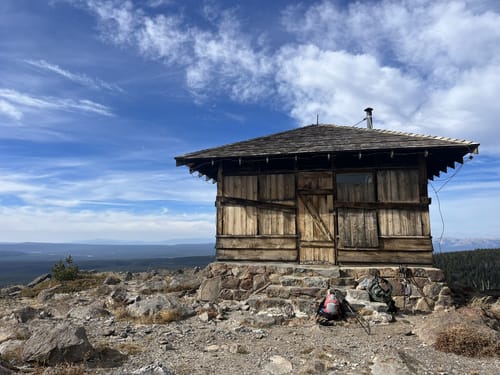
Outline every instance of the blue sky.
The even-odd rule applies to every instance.
[[[374,107],[374,127],[458,138],[481,142],[480,154],[455,173],[453,169],[434,182],[445,223],[444,236],[462,238],[500,238],[500,150],[498,146],[500,138],[500,3],[496,1],[428,1],[424,0],[347,2],[343,1],[185,1],[163,0],[124,1],[102,0],[1,0],[0,13],[0,242],[40,241],[53,242],[100,240],[139,241],[143,242],[212,241],[215,233],[215,186],[189,174],[186,168],[176,168],[173,157],[184,153],[315,123],[317,113],[321,122],[350,126],[362,119],[367,106]],[[441,236],[442,226],[435,194],[429,186],[433,237]]]

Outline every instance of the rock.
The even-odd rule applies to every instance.
[[[194,315],[194,310],[182,304],[178,299],[173,296],[165,295],[153,295],[137,301],[127,306],[127,310],[130,315],[134,317],[153,316],[161,311],[167,310],[171,310],[172,312],[177,318],[182,319]]]
[[[434,283],[430,284],[428,284],[423,287],[423,292],[426,297],[435,298],[440,294],[443,288],[444,284]]]
[[[0,289],[0,295],[9,296],[14,297],[12,296],[16,296],[20,294],[23,288],[23,286],[21,285],[13,285],[15,286],[11,286],[4,288]]]
[[[128,293],[126,289],[121,287],[117,287],[110,295],[109,298],[109,302],[111,302],[111,304],[119,304],[126,303],[128,299]]]
[[[167,281],[162,278],[156,277],[153,278],[153,279],[145,281],[140,287],[140,293],[143,294],[151,294],[157,292],[163,292],[168,290],[168,285]]]
[[[357,301],[365,301],[369,302],[371,300],[370,299],[368,291],[364,290],[353,289],[349,289],[345,292],[347,292],[346,297],[347,301],[350,302],[354,300],[356,303],[360,303]]]
[[[113,328],[107,327],[109,328],[105,328],[102,332],[102,336],[107,337],[115,335],[115,329]]]
[[[221,277],[216,277],[204,280],[199,288],[198,297],[201,301],[206,301],[215,302],[219,295],[221,288]]]
[[[198,276],[194,277],[193,275],[185,274],[176,274],[172,278],[168,284],[168,289],[170,292],[177,291],[188,291],[195,290],[199,288],[201,284],[201,280]]]
[[[130,374],[135,375],[176,375],[172,371],[165,367],[164,368],[162,364],[151,364],[134,371]]]
[[[70,310],[68,314],[69,317],[81,320],[88,320],[92,318],[103,317],[107,317],[111,315],[109,311],[104,308],[104,303],[100,302],[95,302],[89,305],[76,307]]]
[[[453,302],[453,297],[450,295],[448,295],[440,294],[437,301],[436,302],[436,307],[439,306],[445,308],[447,308],[453,306],[454,300]]]
[[[417,302],[414,309],[415,311],[424,312],[428,313],[429,312],[433,311],[434,307],[434,301],[430,298],[420,298]]]
[[[34,280],[27,284],[27,286],[31,288],[45,281],[46,280],[50,280],[52,276],[50,273],[46,273],[46,274],[41,275],[34,279]]]
[[[118,276],[114,275],[110,275],[106,277],[106,278],[103,282],[104,285],[116,285],[121,283],[122,281]]]
[[[14,339],[12,340],[6,341],[1,344],[0,345],[0,357],[3,358],[16,359],[20,362],[22,360],[21,356],[22,352],[22,349],[24,345],[24,341],[22,340]]]
[[[210,317],[207,311],[204,312],[197,316],[200,320],[200,321],[204,322],[208,322],[210,319]]]
[[[16,337],[16,332],[18,325],[16,324],[7,324],[3,322],[2,321],[2,325],[0,327],[0,343],[10,340]]]
[[[449,287],[447,286],[443,287],[440,291],[440,295],[451,295],[451,291]]]
[[[328,278],[320,277],[306,277],[303,279],[303,283],[305,287],[310,287],[314,288],[327,289],[329,286],[329,280]]]
[[[265,286],[268,282],[268,280],[265,274],[258,274],[254,276],[253,281],[253,287],[252,285],[253,290],[257,290]]]
[[[373,364],[371,367],[371,375],[409,375],[414,374],[402,360],[399,356],[384,357],[386,358],[375,357],[373,360]]]
[[[54,297],[54,296],[56,292],[60,287],[61,285],[59,284],[47,289],[45,289],[43,290],[38,293],[37,298],[38,302],[43,303]]]
[[[292,303],[294,314],[295,317],[300,318],[311,317],[315,315],[317,310],[317,305],[315,301],[313,301],[306,299],[293,299]]]
[[[47,364],[52,366],[63,362],[72,363],[85,361],[93,356],[94,350],[92,346],[89,342],[84,328],[71,325],[68,323],[61,323],[54,327],[42,326],[35,330],[30,338],[26,341],[23,352],[23,360],[27,362],[34,362]]]
[[[0,375],[9,375],[14,374],[14,370],[16,374],[17,373],[16,369],[12,368],[9,363],[5,361],[0,358]]]
[[[264,372],[267,374],[275,375],[286,374],[290,374],[292,371],[292,363],[283,357],[275,355],[275,356],[270,357],[270,362],[264,366]]]
[[[427,275],[432,282],[443,282],[446,280],[445,277],[444,273],[442,270],[435,268],[431,268],[433,269],[427,269],[426,272]]]
[[[229,345],[229,352],[233,354],[247,354],[249,353],[248,349],[244,346],[240,344],[236,343],[233,343]]]
[[[281,324],[285,320],[283,317],[270,315],[261,313],[253,315],[243,320],[243,323],[253,327],[262,328],[268,328],[277,325]]]
[[[42,310],[36,309],[32,307],[28,306],[15,311],[14,314],[15,318],[19,321],[17,322],[25,323],[38,317],[39,317],[39,315]]]
[[[303,279],[298,277],[292,276],[283,276],[280,278],[280,282],[282,286],[302,286],[303,282],[302,284]]]
[[[366,316],[365,315],[365,319],[375,324],[388,324],[392,322],[394,317],[390,314],[383,312],[374,311],[372,315]]]
[[[285,316],[289,318],[294,316],[294,309],[291,301],[281,299],[281,298],[254,297],[253,297],[246,300],[250,307],[257,311],[264,311],[273,315],[281,315]]]
[[[213,345],[209,345],[204,348],[203,351],[206,352],[215,352],[220,350],[222,348],[218,345],[214,344]]]

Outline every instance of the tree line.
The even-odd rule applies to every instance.
[[[475,249],[477,250],[442,253],[434,253],[434,266],[443,270],[446,276],[446,280],[449,285],[453,285],[469,287],[482,291],[491,290],[495,289],[500,290],[500,249]]]

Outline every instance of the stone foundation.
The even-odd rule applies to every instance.
[[[450,307],[453,303],[450,290],[445,283],[444,273],[438,268],[408,267],[407,290],[410,295],[404,296],[403,279],[398,267],[384,266],[358,267],[303,265],[283,263],[213,262],[205,270],[205,278],[199,290],[199,300],[215,302],[223,300],[247,301],[251,306],[259,310],[259,306],[282,305],[287,302],[296,313],[308,315],[315,313],[316,305],[330,287],[342,290],[347,296],[348,301],[359,308],[367,308],[377,311],[381,308],[370,302],[366,291],[355,289],[364,278],[370,278],[377,274],[389,281],[393,287],[393,297],[399,310],[413,312],[429,312]]]

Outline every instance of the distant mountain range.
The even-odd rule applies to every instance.
[[[4,262],[9,261],[19,261],[19,257],[22,257],[24,261],[31,260],[57,260],[70,255],[76,260],[81,259],[123,259],[168,258],[202,256],[215,256],[214,243],[197,244],[157,245],[145,244],[97,244],[53,243],[44,243],[28,242],[26,243],[0,243],[0,260]]]
[[[0,258],[13,257],[24,255],[53,256],[64,257],[70,254],[74,257],[93,258],[97,259],[132,258],[180,257],[193,256],[211,256],[215,255],[214,243],[188,243],[184,242],[174,243],[167,241],[161,243],[131,242],[112,240],[93,240],[79,243],[39,243],[35,242],[17,243],[0,243]],[[433,238],[434,252],[441,251],[445,252],[467,250],[500,248],[500,238],[448,238],[442,238],[441,245],[437,238]]]
[[[500,239],[484,238],[443,238],[440,246],[438,241],[435,237],[433,243],[434,247],[434,251],[437,252],[440,250],[444,252],[459,251],[466,250],[487,249],[500,248]]]

